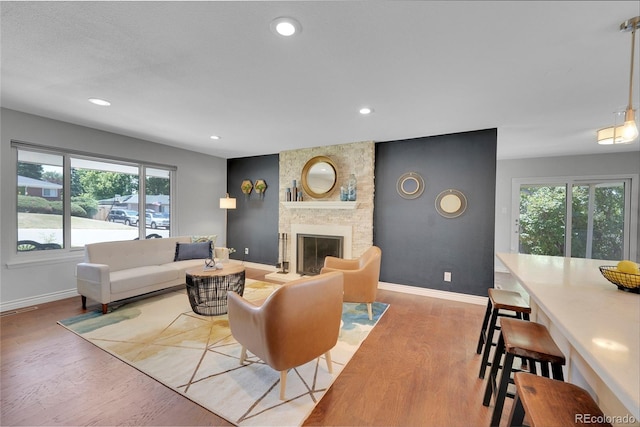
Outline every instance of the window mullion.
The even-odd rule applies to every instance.
[[[140,239],[146,239],[146,167],[144,164],[140,164],[138,170],[138,176],[139,181],[138,184],[138,197],[139,229]]]
[[[68,250],[72,247],[71,242],[71,175],[70,158],[68,154],[64,154],[63,157],[63,247]]]
[[[564,232],[565,236],[565,257],[571,257],[571,248],[572,220],[572,215],[573,185],[571,181],[565,182],[565,228]]]
[[[590,259],[592,258],[593,252],[594,215],[595,207],[595,195],[596,185],[592,183],[589,186],[588,211],[587,214],[587,230],[586,251],[585,258]]]

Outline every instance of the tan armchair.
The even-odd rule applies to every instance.
[[[241,346],[240,365],[245,362],[247,349],[274,369],[280,372],[280,399],[285,400],[287,371],[291,368],[302,365],[325,354],[328,372],[332,373],[332,364],[330,350],[337,344],[342,314],[343,274],[334,272],[297,280],[287,283],[273,293],[260,305],[248,301],[233,292],[228,292],[228,315],[231,333]]]
[[[381,249],[373,245],[357,259],[352,259],[348,260],[329,256],[325,257],[324,266],[320,273],[339,271],[344,273],[344,301],[347,302],[367,303],[369,319],[373,320],[372,305],[376,298],[379,278],[381,259]]]

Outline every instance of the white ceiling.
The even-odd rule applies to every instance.
[[[498,128],[498,159],[640,150],[639,144],[602,147],[595,143],[595,129],[613,124],[613,111],[624,110],[628,97],[631,34],[617,31],[621,22],[640,14],[640,1],[491,1],[157,2],[1,2],[1,103],[3,107],[227,158],[277,153],[286,150],[370,140],[387,141],[491,128]],[[277,37],[270,30],[270,21],[282,15],[295,17],[304,29],[294,38]],[[636,53],[634,108],[640,103],[638,79],[640,54]],[[86,102],[92,96],[112,101],[112,107],[98,107]],[[358,109],[366,104],[375,110],[371,116],[359,116]],[[208,137],[213,134],[223,137],[216,142]]]

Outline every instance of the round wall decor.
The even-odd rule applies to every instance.
[[[397,191],[400,196],[406,199],[414,199],[419,197],[423,193],[425,185],[422,177],[418,173],[414,172],[404,173],[398,180],[397,183]]]
[[[435,204],[436,211],[442,216],[448,218],[454,218],[463,214],[467,207],[467,200],[463,193],[454,189],[447,189],[439,194],[436,199]]]

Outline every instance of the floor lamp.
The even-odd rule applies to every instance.
[[[227,247],[227,233],[228,235],[227,214],[229,209],[236,209],[236,198],[230,198],[228,193],[226,193],[226,197],[219,199],[219,205],[220,209],[225,209],[225,242],[224,247]]]

